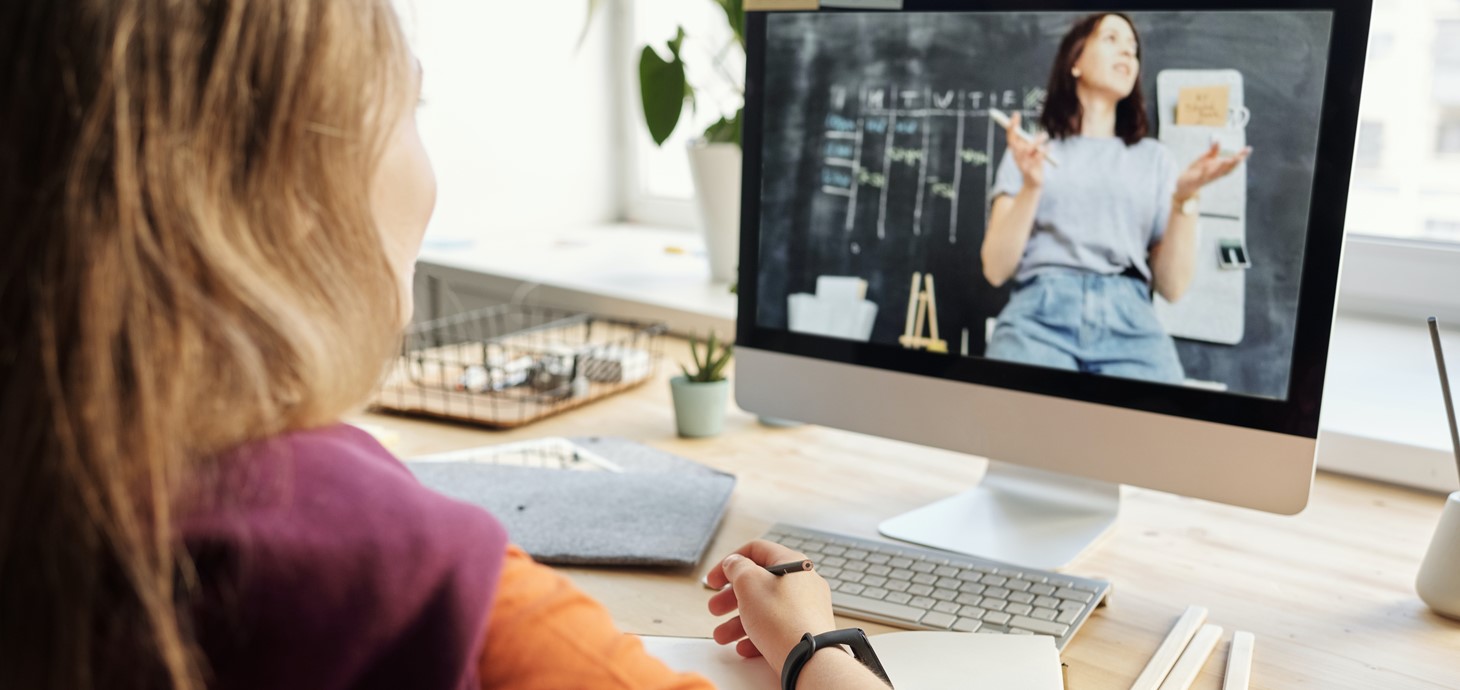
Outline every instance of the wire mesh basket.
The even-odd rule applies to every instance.
[[[372,404],[380,411],[453,420],[494,428],[513,428],[575,408],[642,383],[656,376],[662,355],[663,323],[642,323],[550,308],[516,305],[500,305],[414,325],[404,335],[401,355],[391,367]]]

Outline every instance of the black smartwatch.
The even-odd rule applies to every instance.
[[[801,640],[790,652],[783,667],[781,684],[782,690],[795,690],[800,672],[815,652],[828,647],[844,645],[851,650],[853,657],[874,673],[891,687],[892,684],[869,642],[863,630],[858,627],[827,632],[819,635],[804,634]]]

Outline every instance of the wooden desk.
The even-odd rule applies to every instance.
[[[1064,652],[1071,690],[1127,689],[1184,608],[1193,602],[1210,608],[1210,621],[1226,628],[1223,639],[1194,688],[1219,690],[1232,630],[1248,630],[1257,636],[1252,688],[1460,688],[1460,624],[1432,614],[1414,594],[1413,581],[1442,506],[1443,497],[1334,475],[1318,474],[1309,508],[1298,517],[1283,517],[1128,487],[1116,532],[1069,567],[1070,573],[1107,578],[1116,583],[1109,604],[1093,615]],[[408,456],[542,436],[604,434],[630,438],[738,475],[739,480],[725,519],[703,563],[692,572],[569,568],[572,579],[608,606],[623,630],[642,634],[708,636],[717,621],[704,609],[708,593],[697,581],[712,562],[780,521],[872,538],[880,520],[976,485],[985,464],[969,456],[818,427],[775,429],[760,426],[750,414],[732,409],[721,437],[688,441],[675,437],[667,382],[653,381],[635,390],[507,434],[377,415],[365,415],[361,420],[399,432],[396,454]],[[848,618],[840,621],[876,633],[891,628]],[[687,360],[676,343],[669,357]]]

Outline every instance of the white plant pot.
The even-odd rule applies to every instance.
[[[711,144],[697,139],[688,146],[690,168],[696,192],[697,207],[708,256],[712,283],[729,283],[736,280],[739,250],[741,167],[742,154],[739,145],[719,143]]]

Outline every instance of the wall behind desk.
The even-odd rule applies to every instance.
[[[957,352],[962,330],[968,329],[970,355],[984,352],[984,321],[999,314],[1009,295],[984,281],[979,255],[989,203],[987,190],[1004,151],[1004,135],[987,117],[989,105],[1036,119],[1058,42],[1079,14],[1061,13],[944,16],[911,13],[898,15],[828,14],[772,15],[768,20],[762,185],[759,325],[785,328],[786,294],[812,291],[818,274],[855,275],[869,281],[868,296],[880,306],[872,341],[893,345],[903,329],[912,272],[929,270],[936,276],[941,334]],[[1255,152],[1248,165],[1248,240],[1253,266],[1248,272],[1244,340],[1234,347],[1178,340],[1178,349],[1189,378],[1223,382],[1236,391],[1276,397],[1286,396],[1328,40],[1326,13],[1137,13],[1134,18],[1143,40],[1142,82],[1155,124],[1155,75],[1162,69],[1237,69],[1244,75],[1251,120],[1246,132]]]

